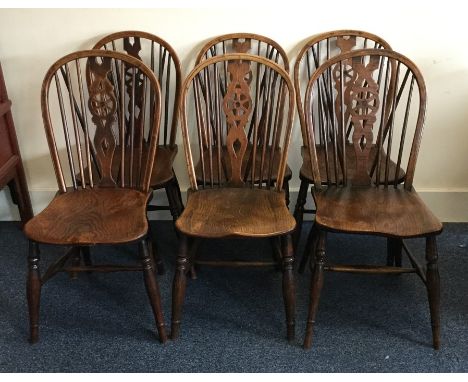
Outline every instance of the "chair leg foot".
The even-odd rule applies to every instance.
[[[321,292],[323,286],[324,274],[325,253],[326,239],[326,232],[322,231],[318,231],[318,239],[315,254],[316,261],[314,271],[311,280],[311,289],[306,333],[303,346],[306,350],[312,346],[313,332],[317,310]]]
[[[435,236],[426,237],[426,260],[427,264],[426,277],[426,282],[431,318],[431,322],[433,341],[433,348],[438,351],[440,347],[440,280],[438,268],[438,256],[436,238]]]
[[[30,328],[30,333],[29,342],[34,343],[38,342],[39,336],[39,314],[40,306],[41,284],[41,278],[39,268],[39,255],[38,244],[32,241],[29,241],[28,271],[27,284],[27,297],[29,314]]]
[[[291,234],[281,237],[282,266],[283,272],[283,281],[282,285],[284,302],[286,315],[287,331],[287,339],[291,344],[295,339],[295,316],[296,304],[295,281],[293,270],[294,266],[294,255]]]
[[[182,308],[185,295],[186,283],[186,274],[189,268],[188,253],[188,240],[185,235],[181,235],[179,246],[176,269],[173,282],[172,303],[171,337],[173,339],[177,339],[179,336]]]
[[[167,340],[167,335],[164,322],[160,293],[158,284],[153,267],[153,260],[151,259],[146,240],[142,240],[139,244],[139,249],[142,257],[143,269],[145,285],[155,319],[160,342],[164,344]]]

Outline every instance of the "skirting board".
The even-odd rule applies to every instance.
[[[468,222],[468,189],[457,190],[437,189],[424,190],[420,189],[418,193],[438,218],[443,222]],[[0,221],[14,221],[19,220],[19,216],[17,208],[12,202],[8,189],[0,191]],[[54,190],[31,190],[30,195],[35,215],[46,207],[55,194]],[[149,216],[150,220],[170,220],[172,215],[167,211],[158,211],[156,212],[151,212]],[[167,200],[164,191],[157,191],[154,196],[152,203],[157,204],[167,204]],[[290,208],[293,212],[297,196],[298,189],[292,189],[290,199]],[[309,208],[313,206],[309,193],[306,207]],[[313,218],[310,214],[305,216],[306,220]],[[185,204],[185,192],[183,192],[183,199]]]

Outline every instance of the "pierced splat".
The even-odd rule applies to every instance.
[[[369,156],[373,140],[373,129],[376,118],[376,114],[380,106],[379,95],[379,87],[373,77],[373,73],[379,68],[379,56],[371,56],[369,61],[366,66],[360,57],[354,57],[352,63],[355,75],[352,82],[346,88],[345,92],[349,94],[350,103],[348,107],[354,128],[352,138],[356,156],[356,172],[352,181],[354,185],[367,185],[371,184],[371,178],[368,172],[369,164],[368,166]]]
[[[234,38],[232,42],[232,46],[233,52],[238,53],[248,53],[251,49],[251,39],[249,38],[244,39]]]
[[[340,53],[345,53],[351,51],[356,45],[356,36],[338,36],[336,42],[337,47],[340,49]]]
[[[105,187],[115,187],[116,183],[112,176],[112,161],[116,144],[112,129],[113,124],[116,120],[116,116],[117,104],[114,92],[114,88],[108,78],[111,68],[111,57],[102,57],[99,63],[95,57],[90,57],[88,61],[88,69],[87,73],[89,96],[89,108],[92,115],[92,121],[96,126],[96,131],[94,141],[98,163],[101,171],[101,179],[98,186]]]
[[[123,40],[123,46],[126,53],[140,60],[142,60],[139,54],[141,50],[141,42],[139,37],[137,36],[136,36],[132,38],[133,40],[133,44],[130,40],[130,37],[125,37]]]
[[[245,128],[252,110],[252,102],[249,85],[250,81],[250,63],[245,61],[236,61],[228,63],[228,69],[230,80],[226,94],[223,100],[223,107],[226,115],[228,127],[227,142],[227,149],[230,157],[231,171],[232,176],[228,183],[231,186],[238,187],[242,187],[244,183],[241,170],[243,158],[248,144]]]

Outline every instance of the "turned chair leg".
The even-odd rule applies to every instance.
[[[164,264],[162,260],[158,255],[156,243],[152,234],[152,231],[151,226],[149,220],[148,221],[148,232],[149,240],[147,240],[147,244],[149,252],[150,252],[150,256],[152,256],[156,270],[159,275],[163,275],[165,273],[165,269]]]
[[[426,284],[429,302],[433,341],[433,348],[437,350],[440,348],[440,283],[438,267],[438,255],[436,237],[434,236],[430,236],[426,238],[426,260],[427,264],[426,277]]]
[[[180,236],[178,256],[176,263],[176,268],[173,282],[172,303],[172,312],[171,335],[171,339],[177,339],[179,336],[180,325],[181,321],[182,307],[185,295],[186,283],[186,274],[189,268],[188,249],[188,238],[182,234]]]
[[[181,195],[179,184],[175,174],[172,179],[165,188],[169,204],[170,211],[173,219],[174,225],[178,218],[182,213],[184,208]]]
[[[309,233],[304,251],[303,251],[298,271],[300,274],[304,273],[307,263],[310,259],[311,269],[313,269],[315,253],[317,238],[318,234],[314,222]]]
[[[194,238],[191,242],[189,252],[190,265],[190,269],[188,271],[188,275],[192,280],[196,280],[197,278],[196,261],[197,252],[201,241],[202,240],[198,238]]]
[[[294,217],[296,221],[296,228],[293,234],[293,240],[294,250],[297,254],[297,250],[299,243],[303,221],[304,213],[304,207],[306,202],[309,183],[307,180],[301,180],[300,188],[297,199],[294,212]]]
[[[396,238],[387,238],[387,265],[390,266],[402,267],[402,255],[403,243],[402,239]]]
[[[81,251],[80,247],[76,246],[71,249],[72,252],[73,250],[73,254],[71,258],[71,263],[73,267],[80,267],[81,263]],[[78,272],[74,271],[70,271],[69,274],[70,279],[74,280],[78,279]]]
[[[282,261],[283,255],[282,256],[281,238],[279,237],[273,237],[269,239],[272,251],[272,258],[275,264],[274,266],[276,271],[281,271],[283,267],[282,265]]]
[[[296,301],[295,282],[293,270],[294,262],[294,255],[291,235],[287,235],[282,237],[281,238],[283,280],[282,285],[284,303],[285,307],[287,328],[287,338],[290,343],[294,341],[295,337],[295,321]]]
[[[158,283],[154,273],[153,265],[153,261],[148,250],[146,240],[139,241],[139,249],[142,260],[145,285],[152,309],[157,327],[160,342],[164,343],[167,341],[167,337],[162,310],[161,298]]]
[[[305,338],[303,346],[307,349],[311,347],[312,343],[314,325],[321,292],[323,286],[325,257],[326,236],[326,232],[319,230],[318,233],[318,237],[315,255],[315,265],[313,274],[311,278],[311,289],[309,307]]]
[[[289,181],[289,180],[284,179],[283,184],[283,189],[285,193],[285,199],[286,205],[289,209],[290,199]]]
[[[39,254],[38,243],[29,240],[28,272],[27,283],[27,296],[30,325],[30,335],[29,342],[34,343],[38,342],[39,328],[39,314],[40,306],[41,284],[41,278],[39,268]]]

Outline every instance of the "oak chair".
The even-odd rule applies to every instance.
[[[297,56],[294,68],[294,82],[296,93],[296,101],[303,142],[306,142],[306,133],[304,109],[305,89],[311,77],[320,65],[339,54],[358,49],[391,49],[390,45],[381,37],[364,31],[354,30],[337,30],[319,34],[306,41]],[[293,245],[297,248],[300,238],[303,219],[305,213],[315,213],[315,209],[305,209],[308,190],[313,181],[312,172],[308,156],[308,148],[304,146],[300,149],[303,160],[299,175],[301,183],[294,211],[297,227],[293,237]],[[308,258],[310,242],[309,240],[303,253],[299,268],[300,274],[304,271]],[[320,171],[325,174],[325,163],[324,152],[319,145],[317,153]],[[345,151],[348,156],[346,160],[351,171],[356,160],[353,149]],[[401,169],[398,175],[401,182],[405,174]],[[353,146],[348,135],[348,147]],[[327,87],[332,83],[327,79],[325,83]],[[375,156],[375,146],[371,151],[371,155]]]
[[[185,152],[190,182],[186,207],[176,224],[181,236],[173,285],[172,320],[172,339],[178,337],[186,285],[186,275],[194,261],[192,245],[197,239],[230,238],[271,238],[276,240],[283,273],[283,291],[287,323],[287,336],[290,341],[294,338],[295,290],[293,270],[293,255],[291,235],[296,223],[286,207],[282,186],[285,174],[288,146],[290,141],[294,109],[294,89],[287,72],[270,60],[258,56],[246,54],[227,54],[204,60],[189,74],[183,85],[180,111]],[[198,160],[200,164],[201,179],[194,164]],[[248,266],[250,262],[236,264]],[[261,85],[262,80],[266,82],[266,86]]]
[[[423,78],[415,64],[405,57],[393,51],[378,49],[363,49],[342,54],[329,60],[317,69],[311,77],[305,92],[305,139],[314,181],[312,191],[317,211],[312,237],[315,242],[315,262],[313,266],[309,312],[304,347],[310,347],[325,270],[343,272],[389,274],[416,273],[426,285],[430,308],[434,348],[439,349],[439,277],[437,259],[436,237],[442,230],[442,225],[425,205],[413,187],[416,162],[421,140],[426,110],[426,90]],[[341,265],[329,264],[326,260],[326,238],[329,231],[357,234],[376,235],[388,238],[390,250],[405,251],[408,255],[411,266]],[[402,240],[423,236],[426,240],[426,265],[425,270]],[[351,168],[347,162],[346,150],[353,150],[356,160]],[[347,143],[348,115],[351,120],[351,146]],[[324,151],[325,171],[321,170],[319,150]],[[331,82],[332,93],[325,94],[326,80]],[[404,182],[400,183],[399,168],[405,168]],[[373,148],[377,154],[372,155]],[[390,166],[392,160],[396,165]]]
[[[125,54],[100,50],[88,50],[72,53],[62,58],[52,65],[44,79],[41,94],[41,102],[43,121],[59,189],[58,193],[47,207],[25,225],[24,231],[29,240],[27,291],[30,322],[30,342],[37,342],[39,329],[39,305],[42,285],[58,272],[87,272],[142,271],[161,342],[165,342],[167,337],[165,331],[158,284],[155,277],[153,260],[147,243],[148,225],[146,214],[146,206],[150,196],[150,182],[153,166],[157,158],[157,140],[160,130],[161,95],[158,82],[152,71],[140,61]],[[138,245],[141,259],[136,266],[100,265],[91,263],[89,257],[89,247],[100,244],[120,244],[133,243]],[[67,254],[53,263],[41,277],[39,266],[39,243],[51,244],[70,248]],[[143,102],[135,102],[140,95]]]
[[[173,169],[173,165],[178,149],[176,142],[178,120],[177,105],[179,101],[181,81],[181,68],[179,59],[174,49],[163,39],[150,33],[139,31],[123,31],[111,34],[102,38],[94,45],[93,49],[101,49],[124,52],[144,62],[155,74],[159,82],[161,90],[161,132],[158,143],[158,159],[155,163],[151,179],[151,188],[155,190],[164,188],[169,202],[169,206],[159,206],[148,204],[147,211],[164,210],[170,210],[174,223],[184,209],[179,185],[176,175]],[[127,86],[127,92],[131,88]]]
[[[286,53],[282,47],[275,41],[265,36],[251,33],[240,32],[221,35],[210,40],[200,49],[195,62],[195,66],[207,59],[221,55],[227,54],[246,53],[256,55],[273,61],[280,66],[287,72],[289,72],[289,61]],[[285,191],[286,202],[289,206],[289,182],[292,177],[292,171],[288,165],[286,169],[283,183],[283,187]],[[196,168],[198,182],[202,182],[201,163],[197,163]],[[266,82],[262,81],[259,92],[263,94]],[[224,87],[219,90],[224,94],[226,90]],[[248,145],[247,150],[249,151],[253,148]],[[274,166],[278,166],[279,163],[274,163]],[[258,177],[255,181],[259,181]]]

